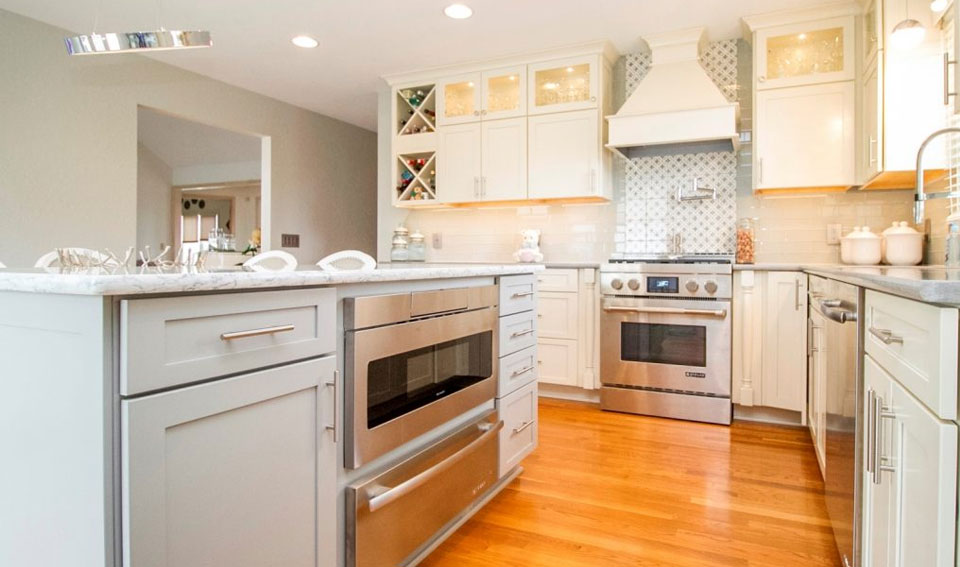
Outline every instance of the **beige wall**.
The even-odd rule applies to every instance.
[[[172,245],[175,251],[177,247],[173,242],[172,209],[172,169],[152,152],[141,144],[138,144],[137,181],[136,245],[138,250],[142,250],[147,245],[151,246],[151,250],[162,250],[163,245]],[[118,254],[122,254],[123,250],[113,250]]]
[[[268,179],[271,201],[271,240],[279,249],[280,233],[299,233],[301,248],[288,250],[304,262],[314,262],[327,253],[348,247],[374,252],[376,233],[376,135],[372,132],[140,56],[67,57],[63,44],[64,31],[0,9],[0,151],[0,261],[12,266],[30,265],[40,254],[59,246],[123,249],[136,243],[137,189],[137,105],[141,105],[231,130],[270,137],[271,173]]]

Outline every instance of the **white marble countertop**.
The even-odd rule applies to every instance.
[[[760,263],[756,264],[734,264],[734,271],[802,271],[807,273],[841,281],[862,287],[928,303],[960,306],[960,268],[946,268],[942,266],[862,266],[838,264],[819,264]]]
[[[214,270],[200,270],[193,268],[130,268],[113,270],[99,269],[62,270],[58,268],[38,269],[0,269],[0,291],[82,295],[124,295],[218,291],[399,281],[444,279],[509,275],[540,272],[545,268],[541,265],[531,264],[383,264],[371,272],[325,272],[314,266],[304,266],[289,272],[255,272],[237,268]]]

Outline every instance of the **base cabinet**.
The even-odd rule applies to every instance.
[[[538,353],[539,383],[544,384],[591,389],[596,389],[599,342],[598,330],[599,322],[599,302],[596,269],[554,268],[539,273],[537,277],[538,297],[539,302],[537,311],[538,331]]]
[[[499,401],[500,417],[504,424],[500,432],[500,458],[499,473],[501,478],[505,476],[536,448],[538,439],[537,406],[537,383],[533,382],[512,393]]]
[[[251,567],[274,564],[308,567],[336,565],[336,441],[326,425],[333,424],[332,393],[337,361],[332,356],[121,402],[123,563],[126,567],[231,565]]]
[[[808,353],[807,368],[808,380],[807,419],[812,441],[822,476],[826,476],[825,464],[826,436],[826,361],[824,355],[824,340],[827,321],[824,317],[814,310],[810,310],[808,338]]]
[[[864,539],[863,566],[868,567],[908,567],[915,566],[946,567],[955,565],[957,474],[957,424],[938,418],[879,365],[871,356],[867,354],[864,365],[866,426],[864,492]]]

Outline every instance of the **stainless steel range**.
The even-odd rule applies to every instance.
[[[607,410],[730,425],[732,419],[731,390],[731,332],[732,256],[719,254],[650,256],[615,259],[601,267],[601,408]]]

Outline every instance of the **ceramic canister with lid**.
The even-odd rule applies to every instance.
[[[888,264],[898,266],[918,265],[923,259],[923,235],[909,226],[907,222],[901,221],[883,231],[883,259]]]
[[[841,258],[844,263],[860,265],[878,265],[882,258],[882,238],[871,232],[868,226],[863,227],[855,227],[854,231],[841,239]]]

